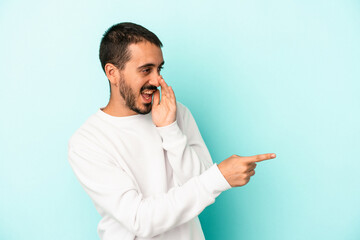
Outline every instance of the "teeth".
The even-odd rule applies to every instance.
[[[147,91],[143,92],[143,94],[152,94],[154,92],[150,91]]]

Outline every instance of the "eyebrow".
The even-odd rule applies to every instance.
[[[138,69],[144,68],[147,67],[153,67],[156,65],[153,63],[148,63],[143,65],[142,65],[137,68]],[[165,62],[163,61],[159,66],[159,67],[163,66]]]

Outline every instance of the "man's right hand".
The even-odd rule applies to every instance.
[[[153,99],[152,112],[152,119],[154,124],[158,127],[163,127],[169,125],[175,121],[176,119],[176,107],[177,109],[175,95],[173,90],[172,87],[168,86],[164,79],[160,75],[159,78],[159,83],[161,87],[161,102],[160,99],[160,92],[158,89],[154,94]]]
[[[275,158],[276,156],[273,152],[268,154],[263,154],[245,157],[237,156],[239,155],[234,155],[228,158],[219,164],[218,163],[218,168],[229,184],[233,187],[237,187],[246,185],[249,181],[251,176],[255,174],[256,163],[266,160]]]

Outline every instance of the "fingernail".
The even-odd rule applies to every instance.
[[[271,154],[271,157],[274,158],[277,156],[275,154]]]

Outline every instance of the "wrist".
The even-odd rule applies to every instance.
[[[225,167],[224,167],[222,162],[218,164],[217,165],[217,166],[220,172],[223,176],[226,181],[228,182],[231,187],[232,187],[232,186],[229,181],[228,176],[228,170],[227,172]]]
[[[176,122],[176,120],[174,120],[170,122],[169,120],[169,122],[159,123],[155,124],[157,123],[154,123],[157,128],[165,128],[169,126],[174,125]]]

